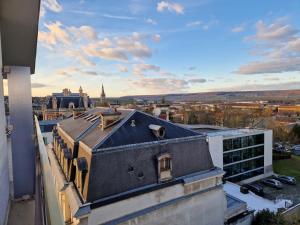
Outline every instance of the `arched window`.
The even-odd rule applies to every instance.
[[[170,154],[168,153],[163,153],[165,154],[161,154],[157,157],[158,167],[158,174],[159,182],[162,182],[167,181],[172,179],[172,159]]]
[[[74,103],[72,102],[70,102],[69,105],[69,109],[74,109],[75,107]]]

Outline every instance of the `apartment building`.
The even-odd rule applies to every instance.
[[[223,171],[214,167],[204,136],[166,121],[135,110],[120,110],[104,108],[96,108],[79,116],[59,122],[56,130],[53,131],[53,150],[49,151],[51,165],[57,165],[55,174],[56,183],[64,184],[63,188],[59,184],[57,191],[64,214],[65,221],[74,224],[169,224],[223,224],[226,210],[226,199],[222,186]],[[63,178],[64,182],[58,182]]]

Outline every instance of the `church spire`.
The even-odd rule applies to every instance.
[[[106,99],[105,100],[106,97],[103,84],[102,85],[102,90],[100,98],[101,100],[101,104],[104,104]]]
[[[83,90],[81,86],[80,85],[79,92],[80,96],[82,96],[83,92]]]

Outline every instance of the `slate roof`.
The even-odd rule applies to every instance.
[[[74,119],[73,117],[59,122],[59,126],[73,139],[76,140],[83,136],[83,135],[89,131],[89,129],[93,127],[97,130],[97,125],[99,125],[100,121],[100,114],[108,111],[108,108],[101,107],[97,107],[97,108],[92,109],[80,116]],[[120,117],[123,118],[129,113],[132,111],[130,110],[119,110],[121,114]],[[107,132],[106,130],[104,133]],[[92,120],[89,119],[92,118]]]
[[[69,108],[69,104],[72,103],[74,103],[75,108],[80,108],[84,107],[83,102],[83,97],[76,93],[73,93],[67,96],[61,95],[63,94],[53,93],[52,96],[51,96],[48,98],[46,103],[47,109],[52,109],[52,101],[53,97],[56,97],[57,101],[57,106],[60,108]],[[91,104],[91,101],[89,97],[88,98],[88,104],[89,108]]]
[[[80,141],[89,147],[94,151],[96,150],[99,151],[104,148],[121,146],[125,145],[143,143],[151,142],[159,140],[152,132],[149,128],[149,124],[153,124],[165,127],[165,135],[164,140],[186,137],[200,135],[197,132],[183,128],[174,124],[139,111],[133,110],[127,110],[127,115],[121,110],[123,117],[113,125],[103,130],[98,126],[94,127],[85,137]],[[134,123],[134,126],[131,124]]]

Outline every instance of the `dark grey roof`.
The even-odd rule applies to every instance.
[[[84,133],[88,136],[91,136],[87,133],[90,128],[94,128],[93,132],[97,130],[97,126],[100,122],[100,118],[99,117],[101,113],[105,112],[109,109],[107,108],[101,107],[97,107],[86,112],[81,116],[78,117],[74,119],[73,117],[65,120],[62,120],[59,124],[60,128],[66,132],[73,140],[77,141],[79,137],[84,138],[83,135]],[[123,118],[129,113],[133,110],[119,110],[121,114],[120,117]],[[94,120],[89,120],[85,119],[90,116],[94,116]],[[93,140],[95,139],[97,140],[99,139],[101,135],[99,136],[96,135]],[[100,132],[101,128],[98,128],[99,133]],[[109,129],[102,133],[106,133]],[[89,140],[89,138],[86,139]]]
[[[120,119],[114,125],[107,128],[103,130],[98,126],[94,126],[81,140],[87,146],[94,150],[101,151],[101,149],[114,147],[132,144],[144,143],[156,141],[160,140],[153,133],[149,128],[149,125],[152,124],[158,125],[164,127],[165,131],[165,135],[164,140],[193,136],[199,135],[197,132],[178,126],[174,124],[139,111],[129,110],[118,110],[122,115]],[[108,112],[103,114],[109,114]],[[134,126],[131,124],[134,123]]]
[[[48,97],[47,100],[46,105],[48,109],[51,109],[53,107],[52,103],[52,99],[55,97],[57,100],[57,106],[60,108],[69,108],[69,104],[72,103],[73,103],[75,108],[83,108],[83,97],[76,93],[71,93],[70,95],[66,96],[60,93],[59,94],[53,93],[52,96]],[[89,97],[88,98],[88,107],[92,106],[91,105],[91,101]]]
[[[164,140],[186,137],[199,135],[198,133],[178,126],[174,124],[139,111],[135,111],[127,117],[123,121],[112,132],[95,147],[98,149],[112,147],[134,144],[150,142],[159,141],[160,139],[156,137],[153,133],[149,128],[149,125],[152,124],[161,126],[165,128],[165,133]],[[132,121],[134,121],[135,126],[131,126]]]

